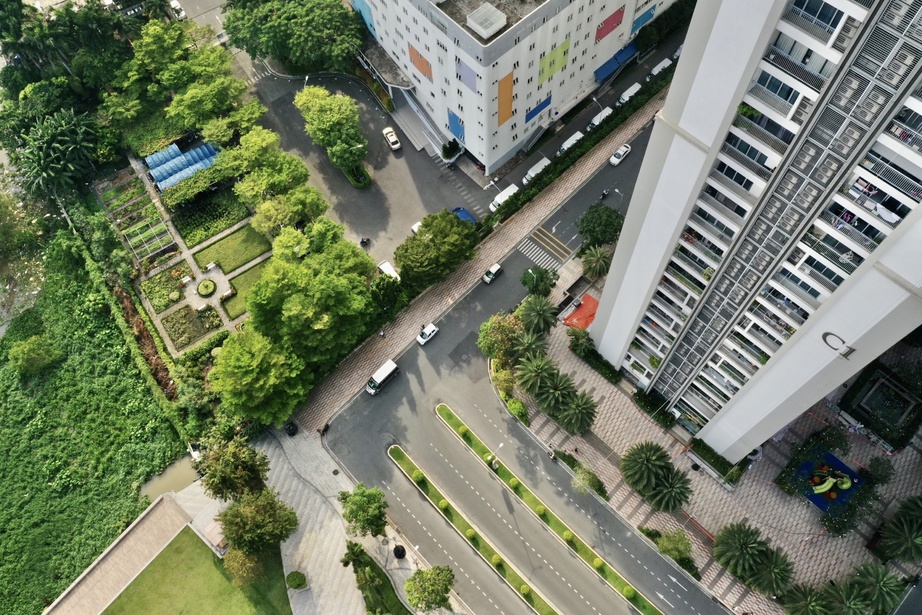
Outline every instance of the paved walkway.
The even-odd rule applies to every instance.
[[[338,368],[310,392],[307,406],[296,412],[296,420],[310,434],[314,434],[355,394],[361,390],[370,374],[386,360],[399,354],[406,345],[413,342],[419,330],[419,323],[435,321],[474,286],[479,283],[483,271],[512,251],[528,234],[603,166],[616,146],[627,141],[649,123],[662,106],[666,95],[664,90],[644,106],[521,211],[508,220],[481,243],[475,260],[466,263],[440,284],[430,288],[384,328],[386,338],[372,336],[342,362]]]

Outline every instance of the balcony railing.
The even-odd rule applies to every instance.
[[[771,294],[763,290],[761,291],[759,296],[764,300],[770,303],[783,312],[784,312],[785,316],[798,325],[804,324],[805,320],[795,309],[789,306]]]
[[[791,102],[783,99],[774,93],[755,82],[749,89],[749,94],[761,101],[787,118],[793,106]]]
[[[734,348],[726,343],[721,348],[725,355],[729,357],[735,366],[742,372],[750,377],[751,377],[756,373],[757,368],[752,360],[739,352]]]
[[[747,203],[754,206],[756,202],[756,196],[726,176],[715,169],[711,173],[709,176],[722,186],[742,199]]]
[[[870,252],[874,250],[879,245],[875,241],[866,236],[850,224],[843,221],[842,218],[827,210],[820,215],[820,219],[828,223],[835,229]]]
[[[728,219],[739,228],[741,228],[744,222],[742,217],[734,211],[730,209],[726,205],[710,195],[704,192],[699,195],[699,200],[711,207],[715,213],[723,216]]]
[[[715,264],[719,264],[722,257],[718,254],[710,249],[706,244],[706,239],[696,237],[696,233],[690,232],[692,227],[686,227],[689,229],[684,232],[682,236],[683,242],[687,244],[686,250],[693,248],[697,250],[696,255],[703,256]]]
[[[672,257],[676,259],[685,266],[695,273],[699,275],[703,278],[705,277],[705,271],[709,267],[703,266],[696,261],[678,251],[676,251]]]
[[[767,352],[748,340],[740,333],[738,331],[734,331],[731,336],[730,340],[742,349],[751,354],[753,358],[761,364],[764,364],[770,358]]]
[[[665,271],[674,277],[696,295],[701,295],[704,290],[700,287],[695,282],[694,282],[686,275],[674,264],[670,262]]]
[[[729,360],[727,361],[722,361],[718,369],[718,371],[724,378],[729,379],[733,386],[738,389],[745,385],[747,378],[741,371],[736,369],[735,367],[732,368],[728,365]],[[737,364],[733,362],[734,366]]]
[[[836,283],[822,275],[816,272],[806,264],[799,266],[798,271],[807,275],[811,281],[821,286],[830,292],[834,292],[838,287]]]
[[[861,166],[867,169],[885,181],[913,199],[918,201],[922,196],[922,184],[904,173],[894,168],[885,162],[876,154],[870,150],[861,162]]]
[[[659,320],[658,326],[671,327],[674,321],[674,319],[655,304],[651,303],[647,306],[650,313],[648,317],[652,323],[657,324],[655,320]]]
[[[682,397],[689,405],[696,409],[699,414],[709,420],[713,418],[716,413],[720,411],[721,407],[717,403],[710,399],[689,389]]]
[[[720,240],[725,241],[729,246],[733,239],[733,232],[728,229],[719,227],[694,212],[690,218],[690,219],[707,231],[711,233]]]
[[[896,120],[892,120],[888,129],[892,136],[913,149],[917,151],[922,151],[922,135],[914,129]]]
[[[670,293],[672,293],[673,298],[678,300],[683,303],[688,295],[688,290],[682,286],[677,284],[667,277],[663,276],[660,281],[660,286]]]
[[[774,135],[767,130],[742,115],[737,115],[733,122],[734,126],[754,137],[761,142],[767,145],[777,153],[783,155],[787,150],[788,146],[785,142]]]
[[[710,377],[715,382],[719,383],[724,390],[723,395],[732,395],[738,392],[739,388],[733,381],[723,374],[709,365],[702,370],[702,371]]]
[[[879,214],[877,210],[880,201],[874,198],[861,194],[860,196],[856,193],[856,189],[852,189],[850,184],[846,183],[840,188],[839,193],[849,200],[849,202],[859,206],[873,214],[878,220],[891,229],[897,228],[902,219],[895,222],[891,222]]]
[[[793,59],[785,52],[774,46],[769,46],[764,56],[766,60],[813,89],[819,92],[826,83],[827,78],[809,69],[806,65]]]
[[[789,329],[789,326],[779,317],[762,306],[757,304],[755,308],[747,312],[756,315],[766,328],[778,333],[785,339],[789,339],[792,333]]]
[[[668,296],[660,291],[660,296],[654,295],[652,299],[658,301],[663,308],[674,320],[683,322],[687,319],[687,315],[670,300]]]
[[[790,4],[781,18],[785,20],[824,43],[827,43],[836,29],[828,24],[827,24],[797,8]]]
[[[771,279],[780,285],[784,289],[785,293],[796,299],[800,302],[811,307],[814,310],[818,309],[821,303],[820,300],[807,292],[798,285],[783,275],[778,274]]]
[[[755,325],[747,331],[748,335],[762,344],[769,349],[769,352],[773,354],[779,350],[781,346],[781,342],[778,341],[766,332],[759,331]]]
[[[728,156],[736,162],[760,178],[767,181],[771,175],[771,171],[750,158],[729,144],[725,143],[721,148],[721,152]]]
[[[844,254],[839,252],[833,247],[808,233],[802,239],[803,242],[834,265],[849,274],[853,273],[856,268],[863,262],[862,258],[850,252]]]

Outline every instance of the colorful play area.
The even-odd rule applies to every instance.
[[[801,493],[824,513],[834,506],[844,506],[863,486],[863,482],[858,474],[825,448],[817,447],[812,455],[798,467],[794,479],[798,485],[804,485]]]

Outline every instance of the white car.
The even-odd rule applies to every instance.
[[[502,269],[500,264],[496,263],[489,268],[483,275],[482,280],[484,283],[489,284],[501,273]]]
[[[177,0],[171,0],[170,6],[174,13],[177,20],[184,20],[188,17],[185,12]]]
[[[411,230],[412,231],[414,235],[419,233],[422,224],[422,220],[412,225]]]
[[[422,328],[416,339],[419,345],[423,346],[435,336],[439,332],[439,328],[433,323],[431,323]]]
[[[610,157],[609,162],[612,166],[618,166],[623,160],[631,151],[631,146],[627,144],[624,144]]]
[[[391,127],[386,127],[383,131],[383,135],[384,135],[392,151],[396,151],[401,149],[401,144],[394,129]]]

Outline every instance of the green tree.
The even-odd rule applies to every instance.
[[[143,14],[150,20],[158,20],[169,19],[173,17],[169,0],[143,0],[142,3],[144,12]]]
[[[271,237],[277,236],[283,227],[289,226],[293,227],[299,223],[312,223],[325,213],[329,206],[319,190],[311,186],[301,185],[293,188],[285,194],[260,202],[256,207],[255,215],[251,221],[253,228]]]
[[[559,274],[557,270],[540,267],[532,267],[523,272],[520,281],[527,290],[530,295],[538,295],[544,297],[548,297],[553,287],[559,279]]]
[[[902,579],[889,571],[886,567],[876,562],[869,562],[855,568],[850,580],[860,591],[874,613],[890,613],[898,603],[906,585]]]
[[[205,141],[218,144],[223,146],[239,138],[250,131],[267,110],[258,100],[251,100],[232,111],[225,116],[213,118],[204,124],[201,131],[202,137]]]
[[[790,588],[793,580],[793,565],[786,553],[780,549],[769,549],[762,562],[749,581],[756,590],[771,596],[781,596]]]
[[[716,560],[737,578],[746,581],[752,578],[764,564],[768,555],[769,547],[761,537],[759,530],[745,523],[740,522],[727,525],[722,528],[714,540],[713,551]]]
[[[661,474],[672,465],[666,450],[660,445],[651,441],[644,441],[631,446],[621,459],[620,467],[623,478],[630,486],[644,496],[655,487]]]
[[[580,217],[577,224],[579,233],[583,236],[584,245],[588,247],[616,243],[620,234],[624,220],[623,216],[614,209],[600,202],[591,206]]]
[[[611,249],[604,245],[593,245],[586,249],[581,257],[583,275],[591,279],[595,279],[607,274],[612,262],[612,253]]]
[[[576,493],[585,494],[593,491],[593,484],[595,477],[594,473],[588,468],[579,463],[574,471],[574,475],[571,481],[571,486]]]
[[[348,522],[347,532],[353,535],[364,536],[369,534],[376,536],[383,535],[387,524],[386,511],[388,507],[384,492],[378,488],[366,488],[363,483],[358,483],[352,492],[341,491],[337,498],[344,508],[343,517]]]
[[[234,585],[241,587],[250,585],[260,577],[263,573],[263,567],[259,555],[255,553],[248,553],[236,547],[230,546],[227,550],[222,561],[224,569],[230,576]]]
[[[401,275],[410,287],[421,290],[444,279],[464,262],[473,259],[479,238],[475,228],[447,210],[443,210],[438,213],[427,215],[423,220],[418,233],[407,238],[395,251],[395,261],[400,268]]]
[[[880,456],[871,458],[866,468],[862,468],[858,471],[866,480],[869,483],[874,486],[883,486],[891,482],[895,472],[892,462],[886,458]]]
[[[663,532],[659,538],[655,541],[661,553],[675,560],[679,560],[691,557],[692,549],[691,542],[686,532],[680,528],[672,532]]]
[[[526,330],[542,334],[548,332],[556,323],[557,309],[547,298],[535,295],[529,295],[522,304],[517,311],[520,315]]]
[[[553,418],[558,418],[567,407],[571,405],[576,393],[572,379],[566,374],[556,371],[537,392],[536,398],[543,410]]]
[[[870,605],[861,588],[852,582],[848,582],[826,587],[823,592],[823,595],[830,612],[836,615],[865,615]]]
[[[783,595],[783,602],[786,612],[790,615],[830,615],[831,613],[827,606],[823,593],[815,588],[804,585],[794,585]]]
[[[346,552],[340,561],[344,568],[356,563],[361,562],[365,554],[361,545],[353,541],[349,540],[347,543],[347,548]]]
[[[523,331],[516,339],[513,346],[514,356],[521,357],[529,354],[536,355],[545,354],[548,346],[547,341],[543,335],[538,333]]]
[[[34,123],[28,133],[23,135],[21,148],[12,154],[14,165],[19,169],[24,187],[33,194],[44,196],[58,195],[76,188],[90,170],[95,152],[95,122],[88,114],[75,114],[73,110],[67,108]]]
[[[888,556],[909,563],[917,563],[922,561],[922,522],[898,512],[896,516],[884,526],[881,547]]]
[[[367,153],[367,142],[361,134],[358,106],[353,98],[343,95],[331,94],[324,87],[308,86],[295,95],[294,105],[300,110],[305,121],[305,130],[314,142],[325,148],[332,163],[342,169],[350,169],[358,165]]]
[[[645,495],[650,504],[656,509],[666,512],[673,512],[680,509],[691,497],[691,484],[687,474],[671,465],[658,474],[655,487]]]
[[[516,373],[518,382],[522,389],[532,395],[545,388],[550,380],[556,376],[558,369],[554,362],[545,354],[527,354],[520,361]]]
[[[407,598],[411,606],[422,611],[428,611],[440,608],[448,608],[449,604],[448,596],[454,584],[455,577],[451,568],[446,566],[437,566],[430,569],[418,569],[410,577],[405,584],[405,589],[407,593]]]
[[[493,375],[493,383],[503,396],[511,396],[515,385],[515,378],[513,373],[510,369],[497,370]]]
[[[8,354],[9,363],[18,372],[21,377],[30,377],[38,374],[61,357],[61,353],[53,346],[45,335],[34,335],[22,341],[14,342],[10,347]]]
[[[220,395],[223,408],[232,415],[255,419],[264,424],[281,424],[291,413],[299,402],[303,401],[306,393],[301,373],[304,366],[303,362],[253,329],[248,329],[232,336],[225,342],[209,378],[212,388]]]
[[[239,497],[249,491],[257,491],[263,488],[269,468],[269,461],[264,452],[259,452],[248,446],[244,439],[238,436],[230,440],[217,437],[210,437],[203,442],[202,455],[194,464],[195,469],[204,475],[202,481],[205,491],[214,498],[227,500]]]
[[[568,327],[567,332],[569,340],[569,347],[577,356],[584,357],[589,351],[596,350],[589,333],[586,329],[575,327]]]
[[[585,392],[579,392],[573,396],[569,403],[563,409],[559,414],[558,421],[563,428],[570,434],[581,434],[591,429],[597,414],[597,406],[595,401],[592,396]]]
[[[219,76],[213,76],[207,80],[193,82],[181,92],[175,96],[166,111],[168,117],[180,119],[185,129],[193,129],[204,125],[210,120],[231,109],[239,102],[247,87],[244,81],[228,74]]]
[[[279,499],[276,493],[269,488],[253,492],[248,492],[230,504],[224,511],[217,516],[217,520],[221,522],[224,535],[230,545],[248,554],[256,553],[281,542],[297,529],[298,521],[295,512]]]
[[[514,356],[514,345],[523,331],[523,322],[517,315],[501,313],[492,316],[480,326],[477,345],[484,354],[497,362],[499,369],[508,368]]]

